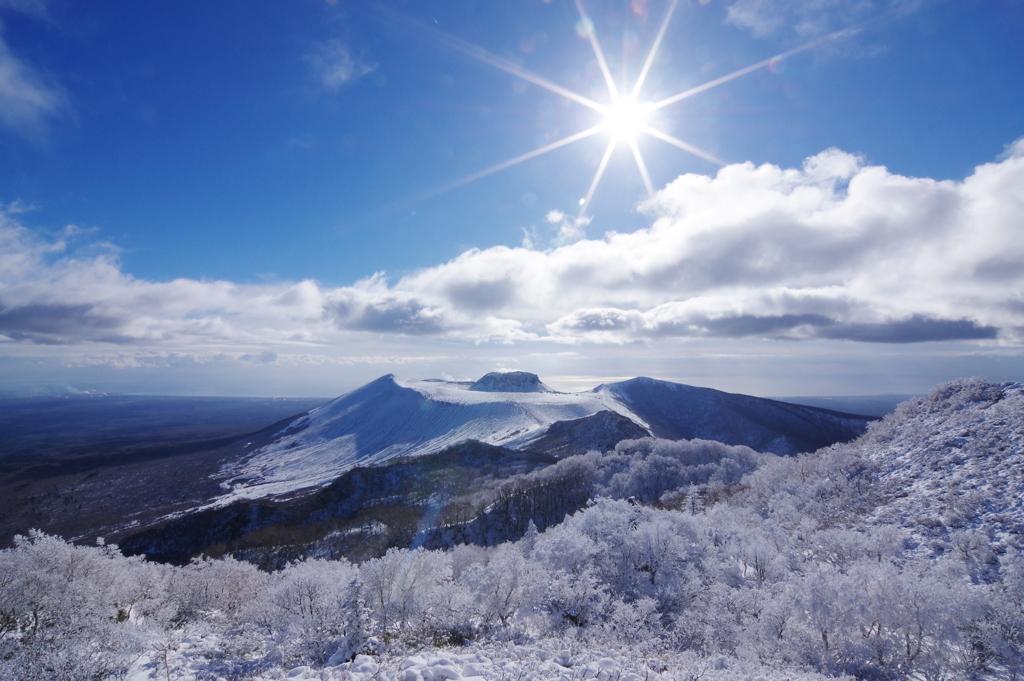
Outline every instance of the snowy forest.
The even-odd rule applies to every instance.
[[[967,379],[940,386],[926,397],[906,402],[857,440],[796,457],[781,457],[709,441],[629,440],[610,450],[565,458],[553,466],[505,481],[487,514],[421,539],[418,548],[395,548],[358,564],[312,556],[270,572],[230,556],[173,566],[125,556],[113,545],[80,546],[34,531],[0,553],[0,679],[331,679],[421,681],[452,679],[651,681],[658,679],[1018,679],[1024,667],[1024,385]],[[520,509],[526,498],[572,514],[539,532]],[[489,545],[501,526],[518,540]]]

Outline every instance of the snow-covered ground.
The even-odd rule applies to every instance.
[[[1015,545],[1024,533],[1024,384],[993,384],[976,379],[936,390],[928,397],[907,402],[856,444],[862,454],[870,458],[878,468],[878,478],[889,498],[871,516],[876,522],[901,525],[931,539],[930,549],[951,551],[947,529],[980,531],[998,546]]]
[[[306,665],[279,667],[251,677],[251,681],[467,681],[677,681],[685,679],[713,681],[840,681],[853,677],[826,676],[810,671],[781,671],[723,656],[703,658],[693,654],[679,653],[671,655],[648,656],[611,650],[590,650],[570,642],[549,641],[546,645],[502,645],[429,648],[412,655],[356,656],[353,660],[319,668]],[[157,681],[165,677],[155,673],[159,665],[147,656],[139,662],[126,681]]]

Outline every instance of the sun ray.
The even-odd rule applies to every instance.
[[[675,11],[678,4],[678,0],[672,0],[672,1],[660,27],[653,45],[647,57],[643,67],[630,95],[630,100],[636,100],[652,65],[661,44],[672,16]]]
[[[853,32],[858,29],[844,29],[815,40],[738,70],[726,75],[659,101],[651,105],[651,110],[656,110],[718,86],[747,74],[768,66],[774,61],[794,55]]]
[[[589,205],[600,180],[610,159],[612,153],[617,146],[618,140],[613,138],[610,142],[600,163],[594,177],[587,194],[582,203],[579,213],[580,218],[584,215]]]
[[[459,51],[473,58],[493,66],[541,87],[602,113],[606,111],[607,107],[548,80],[541,76],[518,66],[513,63],[501,58],[471,44],[465,43],[447,35],[442,42]]]
[[[613,102],[618,101],[620,98],[617,87],[597,38],[593,23],[586,12],[581,0],[575,0],[575,3],[582,20],[590,43],[594,52],[612,98]]]
[[[594,135],[605,130],[602,124],[577,133],[506,161],[497,164],[452,183],[432,192],[429,196],[434,196],[469,183],[536,157],[572,143]]]
[[[393,21],[421,31],[440,43],[463,54],[525,80],[602,113],[607,112],[607,107],[589,98],[574,92],[520,66],[509,60],[494,54],[474,44],[458,38],[427,24],[379,5],[377,10],[390,17]]]
[[[643,132],[659,139],[710,162],[722,166],[727,165],[726,162],[704,151],[651,126],[647,125],[642,128]]]
[[[635,139],[631,139],[629,143],[642,178],[643,179],[648,196],[654,195],[654,189],[645,164],[636,141]]]

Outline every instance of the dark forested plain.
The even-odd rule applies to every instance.
[[[14,535],[36,528],[69,538],[90,540],[117,527],[144,525],[161,515],[194,506],[217,492],[217,482],[211,478],[225,460],[248,446],[247,436],[256,437],[265,428],[323,403],[323,398],[248,398],[103,395],[32,396],[0,395],[0,547],[8,546]]]

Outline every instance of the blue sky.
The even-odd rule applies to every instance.
[[[965,373],[1022,380],[1024,327],[1024,142],[1024,5],[1021,1],[879,0],[864,2],[765,0],[566,0],[366,2],[85,3],[0,0],[0,390],[78,390],[223,394],[335,395],[381,374],[470,377],[494,368],[534,369],[551,384],[571,390],[641,374],[755,394],[913,393]],[[634,137],[653,196],[623,135],[581,211],[612,136],[606,130],[467,183],[480,172],[604,123],[612,98],[591,38],[597,41],[615,87],[628,93],[664,28],[637,102],[657,102],[787,52],[795,53],[652,112],[642,123],[700,151],[696,155],[642,132]]]

